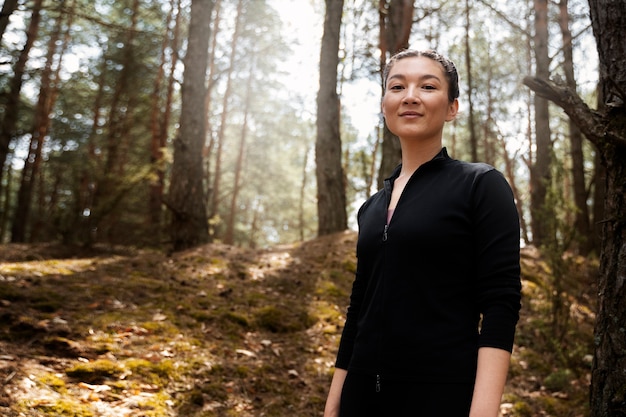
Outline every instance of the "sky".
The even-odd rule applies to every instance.
[[[300,92],[307,98],[306,103],[311,106],[309,110],[315,115],[316,109],[316,95],[319,88],[319,64],[320,46],[323,29],[323,22],[324,2],[317,0],[269,0],[280,14],[284,24],[284,35],[294,39],[299,46],[294,46],[294,54],[288,59],[287,67],[294,82],[288,85],[295,85],[301,88]],[[343,93],[341,99],[345,114],[350,118],[351,122],[357,130],[360,139],[364,140],[375,129],[378,124],[380,109],[380,88],[378,84],[370,80],[362,80],[343,85]]]

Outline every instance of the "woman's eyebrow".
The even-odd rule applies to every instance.
[[[441,81],[441,78],[434,74],[424,74],[419,77],[420,80],[435,79],[438,81]],[[406,76],[402,74],[393,74],[388,77],[388,80],[397,79],[405,80]]]

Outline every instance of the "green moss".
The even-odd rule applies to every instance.
[[[60,417],[94,417],[93,411],[87,406],[76,401],[73,401],[62,399],[55,402],[43,404],[39,404],[29,407],[30,410],[34,410],[44,413],[42,415]]]
[[[125,367],[134,374],[141,376],[149,382],[158,385],[162,385],[169,380],[177,379],[177,372],[175,364],[170,360],[163,360],[155,363],[144,359],[128,359],[125,363]]]
[[[258,310],[255,315],[256,322],[259,327],[277,333],[285,333],[299,331],[306,329],[315,323],[315,318],[309,315],[307,311],[301,310],[294,308],[289,309],[284,306],[268,306]]]
[[[325,280],[319,283],[315,291],[318,296],[323,297],[337,297],[344,298],[348,295],[333,282]]]
[[[558,391],[567,391],[571,385],[571,382],[574,378],[572,371],[568,369],[560,369],[550,374],[544,379],[543,384],[547,390],[555,392]]]
[[[64,380],[60,377],[55,374],[50,373],[46,373],[38,377],[39,382],[49,387],[58,393],[62,393],[66,392],[66,385]]]
[[[106,359],[100,359],[95,361],[87,363],[79,363],[74,366],[69,368],[65,371],[68,376],[78,379],[82,381],[91,383],[100,382],[105,379],[120,376],[123,371],[123,367],[117,363]]]
[[[223,319],[236,324],[242,327],[246,328],[250,326],[249,320],[248,319],[245,315],[235,312],[226,312],[220,317]]]
[[[168,411],[168,407],[167,402],[171,400],[170,396],[163,392],[160,392],[150,397],[146,397],[146,399],[137,403],[137,409],[141,410],[141,417],[165,417],[171,415]]]
[[[512,415],[516,417],[533,417],[534,413],[532,407],[525,402],[521,401],[518,401],[513,404],[512,410]]]
[[[311,314],[315,316],[318,320],[330,323],[338,323],[342,315],[335,304],[333,304],[323,301],[318,301],[320,302],[313,303],[311,307]]]

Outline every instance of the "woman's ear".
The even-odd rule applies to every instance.
[[[448,116],[445,121],[451,121],[455,119],[458,113],[459,103],[458,104],[458,99],[455,99],[454,101],[449,104],[448,115]]]

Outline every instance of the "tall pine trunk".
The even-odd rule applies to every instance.
[[[203,109],[206,89],[206,77],[211,18],[213,1],[207,0],[192,0],[187,52],[184,61],[185,65],[182,88],[182,102],[179,131],[174,143],[174,158],[172,169],[170,191],[168,198],[168,208],[172,211],[171,238],[174,250],[182,250],[206,242],[208,238],[208,229],[203,180],[202,152],[206,135],[204,113],[197,109]]]
[[[26,66],[29,54],[39,33],[39,25],[41,18],[41,11],[43,0],[36,0],[32,6],[31,19],[26,32],[26,41],[13,68],[13,77],[9,83],[9,91],[6,97],[3,112],[0,121],[0,178],[4,171],[4,165],[8,155],[11,142],[15,138],[16,133],[20,103],[20,98]]]
[[[593,247],[594,241],[591,236],[591,231],[589,217],[589,208],[587,202],[587,194],[585,176],[583,148],[583,140],[582,135],[577,125],[570,120],[569,125],[570,153],[572,164],[571,172],[572,172],[574,204],[576,208],[574,225],[578,244],[578,250],[580,254],[585,255],[589,253]],[[559,23],[563,40],[563,53],[564,57],[563,68],[568,87],[576,92],[577,86],[574,71],[572,36],[569,26],[570,19],[568,9],[568,0],[560,0],[559,5]]]
[[[535,95],[534,100],[535,122],[535,141],[536,147],[535,160],[530,169],[531,225],[533,243],[538,247],[552,241],[554,233],[552,225],[554,217],[552,208],[546,204],[548,189],[551,183],[551,169],[552,149],[550,125],[549,101],[539,95]],[[534,40],[535,62],[535,73],[538,78],[548,79],[550,72],[549,68],[550,62],[548,47],[548,0],[534,0],[535,12],[535,31]]]
[[[233,74],[235,70],[233,63],[236,62],[236,55],[238,42],[242,28],[243,0],[239,0],[237,6],[237,13],[234,31],[232,37],[229,61],[231,64],[228,69],[225,90],[222,97],[222,108],[220,118],[220,124],[215,143],[215,166],[211,190],[210,189],[211,196],[209,212],[209,219],[217,218],[221,201],[221,189],[222,171],[223,153],[225,138],[226,127],[229,114],[229,103],[231,99],[233,79]],[[217,237],[223,233],[216,224],[213,232]]]
[[[380,34],[379,38],[380,60],[380,70],[381,76],[387,60],[392,55],[401,50],[408,48],[410,35],[413,24],[414,6],[412,0],[379,0],[379,26]],[[385,123],[382,132],[381,157],[381,161],[378,173],[378,178],[377,182],[378,188],[382,188],[384,179],[389,175],[401,160],[401,149],[399,139],[390,131]],[[381,88],[383,84],[381,79]]]
[[[32,203],[36,180],[39,174],[42,160],[42,152],[44,144],[50,125],[50,115],[56,99],[57,82],[63,56],[68,40],[60,41],[63,25],[63,18],[59,17],[56,22],[54,30],[48,41],[46,60],[41,76],[39,95],[35,110],[34,119],[28,153],[25,158],[21,176],[20,186],[17,196],[17,202],[11,230],[11,242],[27,242],[32,207]],[[56,46],[61,43],[60,49]]]
[[[345,230],[347,226],[346,199],[344,173],[342,165],[341,137],[340,132],[340,102],[337,92],[337,80],[339,59],[338,54],[344,0],[326,0],[326,9],[320,57],[320,81],[317,99],[317,132],[315,152],[317,188],[318,226],[318,235],[321,236]]]

